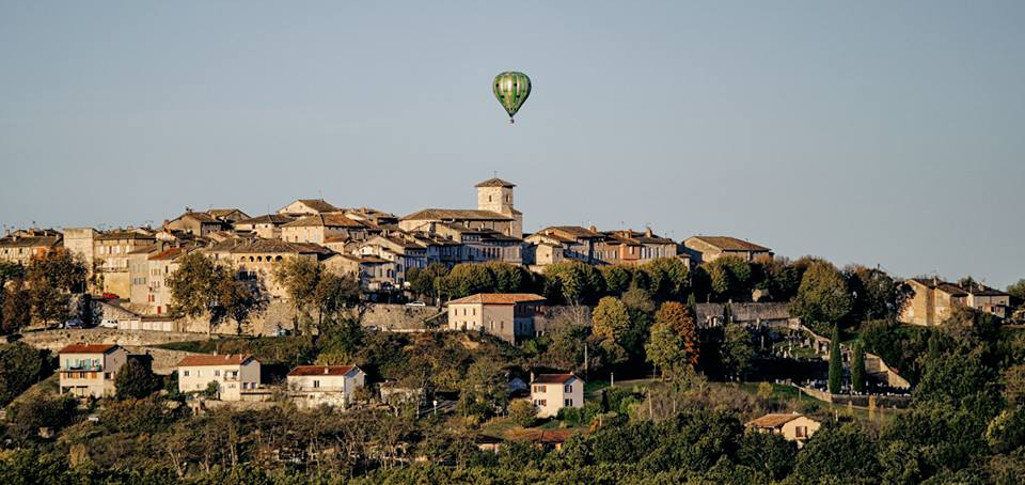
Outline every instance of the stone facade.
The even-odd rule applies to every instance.
[[[535,327],[544,316],[544,297],[532,294],[479,294],[448,302],[448,327],[452,330],[475,330],[491,334],[513,344],[525,338],[533,337],[536,333]]]

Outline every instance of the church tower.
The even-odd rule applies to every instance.
[[[513,189],[515,185],[507,181],[495,177],[482,182],[476,185],[478,198],[478,210],[495,212],[514,219],[515,221],[510,234],[518,237],[522,237],[522,213],[514,208],[513,201]]]

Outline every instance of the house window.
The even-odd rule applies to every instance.
[[[572,393],[572,385],[568,385],[564,386],[564,392],[567,393]]]
[[[573,400],[571,399],[565,399],[564,401],[564,405],[567,407],[572,407],[573,405]]]
[[[221,376],[221,372],[218,368],[217,370],[214,370],[214,375],[215,377],[219,377]]]
[[[805,426],[797,426],[795,429],[795,437],[798,438],[807,438],[807,427]]]
[[[187,370],[183,370],[183,375],[184,377],[188,377],[190,374],[191,373]]]
[[[314,388],[318,388],[320,387],[320,383],[319,380],[314,380],[313,382],[313,386]]]

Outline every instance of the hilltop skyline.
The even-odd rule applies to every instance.
[[[472,184],[497,174],[517,184],[517,207],[525,212],[525,231],[560,224],[641,229],[646,225],[676,241],[695,234],[729,234],[766,245],[785,256],[818,255],[841,265],[854,261],[907,277],[936,273],[951,280],[969,274],[1001,288],[1025,276],[1025,261],[1016,248],[1025,235],[1016,189],[1025,176],[1025,143],[1017,132],[1025,118],[1023,36],[1019,26],[1025,6],[1013,1],[971,6],[950,2],[860,5],[838,9],[811,2],[775,6],[756,3],[706,6],[660,3],[630,9],[612,4],[527,5],[515,12],[500,12],[478,4],[308,5],[303,10],[269,4],[210,4],[143,5],[132,2],[89,5],[0,2],[0,57],[9,68],[0,80],[0,155],[5,171],[0,200],[0,223],[15,227],[156,224],[192,208],[236,206],[254,215],[270,212],[296,198],[322,198],[341,206],[369,206],[403,215],[425,207],[473,207]],[[513,127],[491,95],[489,80],[505,69],[529,73],[535,88]]]

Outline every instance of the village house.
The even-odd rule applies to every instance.
[[[551,226],[543,229],[525,238],[528,244],[528,254],[524,254],[525,265],[545,266],[558,263],[567,260],[579,261],[588,264],[596,264],[595,251],[596,244],[605,237],[594,228],[587,228],[576,226]]]
[[[234,222],[233,227],[236,232],[242,234],[251,234],[261,238],[270,239],[277,239],[281,238],[281,226],[295,220],[291,217],[279,214],[268,214]]]
[[[231,224],[215,217],[205,212],[195,212],[187,208],[185,213],[172,220],[163,222],[163,228],[171,232],[181,232],[197,236],[205,236],[211,233],[230,228]]]
[[[241,401],[246,391],[255,391],[261,387],[261,363],[250,355],[238,354],[228,354],[226,355],[190,355],[178,362],[177,367],[179,392],[185,393],[192,392],[201,392],[207,390],[211,383],[216,383],[218,391],[218,399],[225,401]]]
[[[315,244],[285,242],[280,240],[240,238],[222,242],[203,249],[202,252],[214,259],[228,264],[235,270],[237,279],[262,284],[270,297],[284,298],[286,294],[284,287],[272,276],[276,264],[290,258],[306,258],[320,262],[333,254],[330,250]]]
[[[478,206],[477,210],[465,209],[425,209],[401,218],[398,223],[400,229],[407,232],[418,231],[435,233],[432,224],[437,223],[458,224],[472,230],[481,229],[488,229],[507,236],[522,238],[523,213],[513,208],[513,189],[515,185],[497,178],[492,178],[476,185],[478,196]]]
[[[532,403],[537,409],[539,418],[555,417],[563,407],[584,407],[584,381],[573,373],[561,374],[541,374],[535,375],[531,372],[531,393],[530,398]]]
[[[338,213],[343,210],[329,203],[322,199],[299,199],[281,208],[276,213],[287,216],[294,218],[298,218],[309,215],[333,213]]]
[[[102,232],[95,235],[93,257],[94,269],[97,273],[103,292],[115,294],[122,297],[128,297],[131,285],[129,270],[129,256],[131,252],[141,248],[151,247],[157,242],[151,232],[140,229],[134,230],[121,230]]]
[[[735,256],[749,262],[772,260],[773,254],[771,250],[762,246],[729,236],[693,236],[683,241],[683,245],[696,264],[710,262],[724,256]]]
[[[128,360],[128,351],[118,345],[112,344],[71,344],[58,351],[59,369],[59,385],[61,394],[70,393],[78,397],[94,397],[98,398],[112,395],[116,392],[115,381],[117,373]]]
[[[460,247],[458,262],[466,263],[496,261],[514,264],[522,264],[522,249],[523,241],[517,237],[509,236],[494,230],[484,228],[472,229],[459,223],[439,223],[432,225],[432,233],[458,243]]]
[[[398,217],[391,213],[367,207],[343,209],[342,213],[351,219],[375,226],[382,227],[397,227],[398,221]]]
[[[353,239],[365,239],[368,233],[368,227],[364,224],[349,218],[342,214],[329,213],[325,214],[308,215],[296,220],[281,225],[281,239],[287,242],[323,244],[329,239],[342,237]]]
[[[673,240],[655,235],[650,228],[642,232],[630,230],[608,231],[601,233],[603,237],[594,245],[594,254],[599,262],[605,264],[619,264],[634,265],[643,264],[659,258],[677,257],[677,244]]]
[[[229,224],[233,224],[239,221],[251,218],[246,213],[236,208],[219,208],[215,209],[210,209],[205,212],[219,220]]]
[[[1003,318],[1007,318],[1010,307],[1010,294],[976,283],[962,286],[935,278],[915,278],[904,281],[913,290],[913,295],[901,310],[898,320],[903,323],[927,326],[939,325],[949,318],[958,306],[968,307]]]
[[[401,287],[406,279],[406,272],[412,268],[425,268],[427,264],[427,247],[420,244],[413,239],[404,237],[402,234],[396,233],[389,235],[378,235],[372,237],[360,245],[355,251],[355,255],[363,257],[375,256],[395,263],[395,284]]]
[[[355,365],[305,365],[296,367],[286,377],[288,394],[289,398],[300,408],[309,409],[324,405],[346,409],[354,402],[354,394],[358,388],[363,387],[365,383],[366,374]]]
[[[171,247],[164,249],[159,249],[157,245],[138,249],[128,255],[129,264],[128,269],[130,285],[127,295],[130,301],[130,308],[136,312],[149,315],[163,315],[167,313],[172,297],[170,289],[166,283],[166,279],[177,270],[180,258],[189,253],[188,249],[181,247]]]
[[[797,442],[798,447],[803,447],[804,443],[820,428],[822,423],[795,412],[790,414],[782,413],[767,414],[747,423],[746,426],[757,431],[769,433],[778,434],[787,440]]]
[[[533,337],[536,333],[536,327],[541,325],[544,318],[544,310],[545,298],[535,294],[486,293],[469,296],[448,302],[448,326],[450,330],[476,330],[493,335],[514,344],[525,338]]]
[[[0,238],[0,260],[27,266],[32,260],[42,258],[46,253],[62,246],[62,234],[53,230],[34,230],[20,231]]]
[[[397,263],[375,256],[364,256],[339,253],[332,255],[323,261],[324,267],[339,274],[350,274],[357,278],[361,289],[373,300],[377,300],[377,293],[390,293],[400,290],[403,285],[397,281]]]

